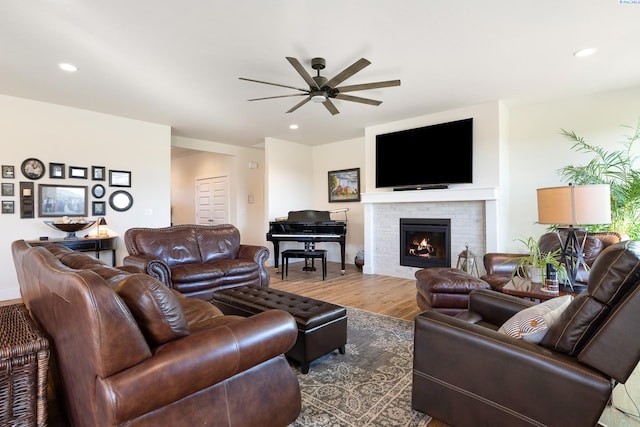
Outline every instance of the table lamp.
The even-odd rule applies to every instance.
[[[99,237],[101,232],[100,231],[100,226],[103,225],[107,225],[107,223],[104,217],[99,217],[96,221],[97,227],[96,236],[98,236]],[[107,234],[107,230],[103,230],[105,235]]]
[[[537,189],[538,223],[542,224],[557,225],[568,231],[566,241],[561,243],[561,258],[566,267],[569,285],[573,291],[576,282],[577,272],[580,264],[586,265],[584,258],[584,242],[586,238],[586,229],[579,226],[590,224],[606,224],[611,222],[611,209],[610,188],[608,184],[585,185],[570,185],[562,187],[553,187]],[[579,241],[576,231],[585,231],[582,242]]]

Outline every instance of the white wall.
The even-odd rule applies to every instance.
[[[38,184],[56,184],[88,186],[89,190],[98,181],[68,178],[68,166],[87,167],[90,174],[91,166],[103,166],[109,169],[132,171],[131,188],[124,188],[133,195],[134,202],[132,208],[125,212],[116,212],[107,205],[106,218],[109,230],[121,236],[129,228],[139,226],[164,226],[169,224],[170,208],[170,127],[67,107],[0,95],[0,144],[2,148],[1,164],[15,166],[16,179],[2,179],[1,182],[14,182],[15,196],[1,199],[15,201],[15,213],[0,215],[0,269],[3,273],[0,285],[0,300],[19,298],[19,290],[10,248],[11,242],[18,239],[32,240],[42,236],[57,238],[66,236],[48,227],[38,215],[37,210],[34,219],[21,219],[20,214],[18,190],[20,181],[32,181],[38,195]],[[44,177],[34,181],[25,178],[19,171],[23,160],[32,157],[42,160],[47,169]],[[66,179],[49,179],[49,162],[64,163]],[[126,252],[121,237],[118,242],[117,259],[119,263]],[[120,188],[109,187],[105,180],[106,196],[100,200],[108,201],[109,194]],[[95,200],[89,191],[89,218],[94,219],[91,215],[91,201]],[[103,252],[105,257],[111,257],[107,252]]]

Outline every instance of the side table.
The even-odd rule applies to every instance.
[[[49,353],[49,344],[43,333],[34,324],[25,305],[21,304],[0,306],[0,426],[47,426],[47,384]]]
[[[516,277],[514,277],[500,289],[500,292],[507,294],[512,295],[537,302],[541,302],[560,296],[570,294],[575,296],[578,294],[574,292],[566,292],[561,290],[557,293],[550,293],[542,290],[542,284],[534,282],[527,278]]]

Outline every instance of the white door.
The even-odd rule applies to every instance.
[[[229,223],[229,201],[228,176],[220,176],[218,177],[199,179],[196,180],[196,224],[203,225],[224,224]]]

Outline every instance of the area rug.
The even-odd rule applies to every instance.
[[[308,374],[303,374],[294,366],[302,392],[302,412],[291,427],[329,426],[334,427],[386,426],[393,427],[424,427],[432,418],[411,408],[411,396],[413,345],[413,322],[347,307],[348,327],[346,354],[342,355],[335,351],[312,362]]]

